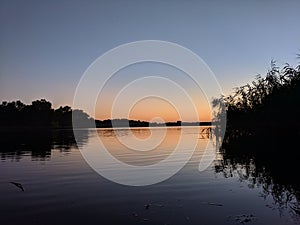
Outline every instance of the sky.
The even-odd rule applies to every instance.
[[[297,63],[296,54],[299,53],[300,45],[299,13],[300,1],[296,0],[290,0],[282,1],[278,0],[242,1],[237,0],[219,1],[168,0],[164,1],[123,0],[105,1],[63,1],[29,1],[0,0],[0,101],[20,100],[28,104],[34,100],[44,98],[52,102],[55,108],[61,105],[72,105],[76,87],[87,68],[100,56],[111,49],[126,43],[143,40],[160,40],[176,43],[189,49],[202,58],[216,76],[224,94],[230,94],[233,88],[251,81],[258,74],[265,74],[272,59],[277,60],[279,66],[287,62],[293,65]],[[102,101],[98,100],[96,113],[87,111],[98,119],[109,118],[113,96],[128,82],[145,75],[164,75],[172,79],[170,74],[173,70],[157,72],[157,68],[151,69],[147,64],[143,70],[140,68],[121,71],[115,80],[111,81],[102,97]],[[181,118],[176,113],[177,106],[161,98],[151,97],[140,101],[129,112],[131,118],[150,120],[155,117],[160,117],[166,120],[176,120]],[[205,95],[194,88],[186,82],[186,75],[178,79],[179,84],[187,83],[184,89],[191,93],[201,120],[209,120],[209,101],[204,99]],[[143,94],[143,88],[139,91],[130,91],[127,95],[138,96]],[[184,113],[183,120],[193,120],[192,116]],[[167,93],[171,92],[171,88],[160,87]],[[177,101],[179,105],[184,106],[184,102]],[[124,114],[117,114],[116,117],[120,117]]]

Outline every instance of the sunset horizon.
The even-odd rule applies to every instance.
[[[141,0],[0,0],[0,200],[1,224],[6,225],[143,225],[234,225],[295,225],[300,224],[299,148],[300,132],[300,0],[227,1]]]

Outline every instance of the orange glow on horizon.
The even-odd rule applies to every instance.
[[[155,120],[153,121],[159,122],[154,118],[161,118],[164,122],[171,121],[176,121],[181,120],[179,114],[173,105],[161,99],[157,98],[146,98],[134,105],[129,114],[129,119],[138,120],[150,121]]]
[[[185,112],[180,119],[180,112],[177,112],[176,108],[170,103],[162,99],[158,98],[150,97],[152,98],[146,98],[136,103],[126,115],[123,113],[120,114],[120,116],[113,118],[111,112],[112,105],[111,101],[108,101],[104,108],[99,102],[97,103],[95,118],[100,120],[111,119],[116,119],[127,118],[133,120],[149,121],[158,122],[162,122],[161,120],[168,122],[173,122],[181,120],[181,121],[186,122],[207,121],[211,121],[211,111],[208,102],[203,98],[198,98],[199,100],[195,105],[195,107],[199,116],[197,120],[193,119],[188,116],[188,112]]]

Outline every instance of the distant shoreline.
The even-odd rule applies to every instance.
[[[44,99],[32,101],[32,104],[27,105],[18,100],[9,102],[4,100],[0,105],[0,130],[26,130],[30,131],[31,130],[35,131],[44,130],[66,129],[79,128],[95,128],[130,127],[155,127],[188,126],[208,126],[212,125],[212,121],[192,122],[179,121],[173,122],[170,121],[162,123],[152,122],[137,120],[132,120],[127,118],[109,119],[101,120],[93,118],[81,109],[73,109],[69,106],[61,106],[56,109],[52,109],[52,103]]]
[[[143,121],[137,120],[119,119],[115,119],[113,120],[105,120],[101,121],[99,120],[95,120],[96,126],[96,128],[103,128],[122,127],[161,127],[168,126],[166,127],[177,126],[211,126],[213,122],[208,121],[198,122],[184,122],[180,121],[174,122],[170,122],[160,123]]]
[[[176,122],[156,123],[152,123],[144,121],[133,120],[119,119],[115,119],[117,120],[113,120],[113,127],[112,125],[111,120],[103,120],[105,121],[95,120],[96,127],[91,126],[87,127],[81,126],[83,127],[76,127],[79,128],[136,128],[140,127],[142,128],[163,127],[174,127],[203,126],[209,126],[213,125],[213,123],[208,121],[200,122],[182,122],[178,121]],[[3,132],[20,130],[18,131],[51,131],[56,130],[73,129],[73,127],[71,126],[60,127],[42,126],[10,126],[4,127],[6,126],[0,126],[0,131]]]

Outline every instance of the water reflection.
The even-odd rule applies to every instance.
[[[145,223],[144,218],[149,219],[148,224],[242,224],[238,221],[247,221],[253,214],[256,219],[251,224],[294,224],[299,222],[300,209],[299,205],[300,195],[298,181],[298,156],[291,151],[293,142],[286,142],[284,146],[272,141],[253,142],[235,134],[234,139],[227,136],[214,164],[201,174],[198,170],[198,166],[203,154],[203,149],[211,138],[216,142],[216,147],[220,145],[216,138],[211,136],[211,128],[174,128],[167,128],[166,137],[158,148],[151,151],[139,152],[125,148],[119,140],[126,139],[130,136],[134,136],[139,139],[146,140],[151,137],[149,128],[122,129],[114,130],[110,129],[84,130],[76,131],[80,134],[79,145],[85,145],[99,138],[107,145],[114,156],[125,163],[133,165],[149,165],[160,161],[169,155],[178,141],[180,132],[184,132],[184,141],[189,142],[196,132],[199,141],[195,152],[190,161],[179,173],[162,183],[145,187],[126,187],[110,182],[94,173],[82,157],[77,147],[72,130],[60,130],[44,132],[10,132],[2,133],[1,161],[0,191],[1,195],[0,208],[3,213],[3,221],[8,223],[15,224],[25,218],[33,220],[32,224],[38,224],[33,219],[38,218],[39,224],[69,223],[80,224],[86,224],[89,217],[91,224],[96,219],[99,224],[138,224]],[[21,192],[8,182],[12,181],[18,182],[24,185],[26,192]],[[288,213],[295,218],[295,222],[286,222],[284,217],[278,216],[278,212],[284,214]],[[158,137],[162,135],[162,130],[154,128],[155,132],[151,134]],[[108,169],[118,173],[118,167],[112,164]],[[149,210],[145,209],[144,204],[151,204]],[[17,210],[18,216],[14,216]]]
[[[195,152],[199,154],[205,154],[206,146],[211,142],[207,139],[203,139],[207,134],[202,134],[205,136],[199,137],[202,128],[196,127],[183,128],[179,127],[171,127],[167,128],[159,127],[149,128],[113,129],[97,130],[97,135],[91,136],[87,144],[80,148],[82,154],[88,164],[98,173],[110,180],[120,184],[137,186],[154,184],[166,180],[175,174],[187,164]],[[203,161],[208,161],[213,157],[208,157]]]
[[[63,130],[54,130],[32,131],[23,131],[23,130],[4,132],[0,132],[2,142],[1,143],[0,154],[1,160],[11,159],[17,161],[21,160],[25,156],[31,156],[31,160],[38,160],[42,161],[50,159],[52,149],[53,150],[58,150],[64,152],[68,152],[72,148],[76,147],[75,139],[73,134],[73,130],[69,129]],[[85,143],[88,138],[88,130],[83,129],[79,131],[80,142]]]
[[[153,132],[148,128],[131,128],[133,129],[99,130],[97,131],[100,138],[102,142],[108,151],[116,158],[122,162],[130,165],[145,166],[155,164],[161,161],[169,156],[173,152],[177,145],[181,135],[181,129],[177,128],[152,128],[156,130]]]
[[[222,147],[220,148],[221,156],[215,163],[215,172],[221,174],[226,178],[234,177],[238,177],[240,181],[247,183],[249,188],[262,188],[261,196],[265,199],[270,196],[273,198],[273,204],[265,206],[274,209],[278,209],[281,215],[284,210],[288,210],[289,214],[300,222],[300,187],[298,178],[299,167],[298,169],[299,159],[299,155],[297,152],[297,139],[293,138],[291,134],[283,134],[276,140],[270,138],[267,134],[262,137],[252,136],[246,135],[241,132],[235,131],[228,131],[225,137]]]

